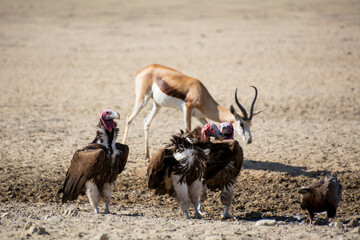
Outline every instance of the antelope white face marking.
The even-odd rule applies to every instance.
[[[252,142],[252,138],[250,130],[251,122],[250,120],[246,121],[245,121],[241,118],[238,120],[236,120],[235,130],[239,135],[245,143],[249,144]]]

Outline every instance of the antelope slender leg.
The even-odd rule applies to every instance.
[[[137,100],[133,108],[127,116],[126,123],[124,131],[123,139],[122,143],[125,144],[126,142],[127,137],[128,133],[128,128],[129,130],[130,125],[133,120],[145,105],[146,105],[150,98],[152,94],[152,91],[151,91],[141,100]]]
[[[149,129],[151,122],[157,113],[160,108],[160,106],[161,105],[157,104],[154,100],[153,105],[151,110],[144,120],[144,129],[145,151],[145,159],[149,160],[149,149],[148,145],[149,137]]]
[[[190,131],[191,131],[191,122],[192,112],[193,108],[189,106],[184,106],[183,110],[184,114],[185,128],[186,129]]]
[[[202,125],[206,125],[208,123],[206,119],[207,118],[198,118],[198,119]]]

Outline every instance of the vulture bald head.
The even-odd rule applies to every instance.
[[[342,191],[342,186],[337,180],[336,176],[327,175],[322,182],[312,186],[308,187],[303,187],[298,191],[302,195],[301,208],[307,211],[309,215],[310,223],[313,223],[314,213],[322,212],[327,211],[327,217],[331,218],[335,217],[338,206],[341,199]]]
[[[201,135],[200,139],[203,140],[207,140],[211,138],[209,137],[213,137],[220,140],[223,140],[224,138],[223,134],[220,131],[216,125],[216,124],[211,123],[207,123],[201,130]]]
[[[106,109],[102,111],[100,118],[101,122],[107,131],[112,132],[112,131],[116,126],[114,119],[120,119],[120,114],[114,111],[109,109]]]
[[[229,122],[223,122],[219,124],[220,130],[223,135],[225,140],[232,139],[234,139],[234,132],[233,125]]]

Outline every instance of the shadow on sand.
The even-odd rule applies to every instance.
[[[244,160],[243,165],[243,169],[260,170],[278,172],[284,172],[289,174],[294,177],[298,176],[317,177],[326,173],[328,173],[329,172],[325,170],[323,171],[307,171],[306,167],[293,166],[280,163],[276,162],[268,162],[249,160]]]

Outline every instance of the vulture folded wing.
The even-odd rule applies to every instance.
[[[206,164],[205,179],[205,181],[210,179],[225,168],[230,162],[234,160],[231,156],[233,154],[227,144],[220,142],[213,142],[210,149],[209,159]]]
[[[236,170],[237,168],[240,172],[243,162],[243,158],[244,158],[243,154],[243,150],[237,140],[231,140],[231,146],[230,148],[233,153],[234,153],[235,157],[235,163],[234,163]]]
[[[170,174],[170,167],[178,162],[174,159],[170,150],[165,148],[166,149],[161,149],[156,152],[150,160],[147,171],[148,181],[148,188],[151,189],[156,189],[155,193],[160,195],[161,194],[165,194],[170,192],[166,189],[165,183],[166,173]]]
[[[124,169],[127,162],[127,160],[129,152],[129,147],[126,145],[118,143],[116,143],[116,149],[120,151],[120,153],[116,159],[118,168],[118,174],[120,174]]]
[[[66,179],[62,190],[63,192],[62,202],[66,202],[68,200],[73,200],[77,198],[82,191],[85,185],[86,181],[95,177],[101,172],[108,157],[107,151],[105,147],[99,144],[92,144],[82,149],[77,151],[76,151],[71,161],[70,166],[66,174]]]
[[[243,158],[243,153],[242,149],[239,144],[236,140],[227,140],[222,142],[215,141],[212,146],[208,162],[206,168],[204,185],[205,183],[208,187],[208,188],[212,190],[221,189],[229,186],[234,184],[236,179],[240,172],[242,166]]]

